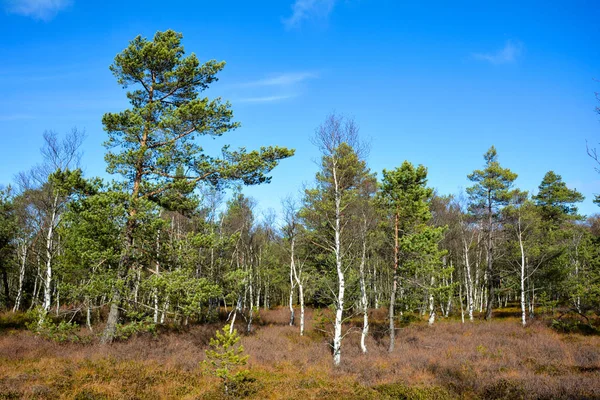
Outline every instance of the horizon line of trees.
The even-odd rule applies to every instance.
[[[270,182],[269,173],[280,161],[293,155],[293,150],[274,146],[252,151],[224,147],[218,157],[205,154],[196,139],[205,136],[220,136],[238,127],[228,102],[199,97],[225,65],[214,60],[201,64],[194,54],[185,56],[179,32],[157,32],[152,41],[137,36],[110,66],[119,84],[127,89],[131,107],[121,112],[105,114],[102,120],[107,134],[107,171],[121,178],[108,182],[82,176],[80,148],[85,134],[75,129],[63,138],[52,132],[44,133],[43,163],[17,176],[15,186],[0,191],[0,305],[8,311],[36,310],[39,328],[46,325],[52,311],[69,321],[82,321],[91,331],[96,323],[105,323],[100,340],[106,344],[130,332],[169,322],[183,325],[213,321],[224,308],[232,331],[236,320],[242,319],[249,333],[258,308],[290,307],[290,325],[298,325],[300,336],[305,332],[305,307],[331,308],[331,344],[334,365],[342,361],[342,344],[351,317],[362,316],[361,349],[366,354],[370,309],[388,308],[389,352],[394,350],[398,319],[408,312],[426,316],[430,325],[439,318],[459,314],[464,322],[480,315],[489,320],[497,308],[518,304],[524,327],[542,307],[563,307],[584,317],[600,314],[600,216],[581,217],[576,206],[584,199],[581,193],[567,187],[559,174],[549,170],[535,195],[515,188],[516,173],[501,165],[494,145],[484,155],[484,165],[467,176],[472,185],[458,196],[443,196],[427,185],[427,167],[405,161],[394,170],[384,170],[380,179],[367,166],[368,147],[360,140],[358,124],[350,118],[331,113],[317,129],[312,140],[322,156],[313,186],[283,200],[281,218],[270,212],[258,218],[255,200],[244,195],[240,187]],[[232,188],[228,201],[223,193]]]

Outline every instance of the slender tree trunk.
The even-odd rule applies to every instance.
[[[302,277],[302,266],[298,269],[294,261],[294,266],[293,270],[295,279],[298,286],[299,292],[300,314],[300,335],[303,336],[305,325],[305,316],[304,295]]]
[[[487,244],[487,285],[488,287],[487,300],[485,320],[491,320],[492,316],[493,306],[495,291],[493,267],[493,244],[492,240],[493,222],[493,217],[492,210],[491,199],[488,195],[488,221]]]
[[[303,284],[302,284],[299,279],[298,284],[299,291],[300,309],[300,335],[303,336],[305,327],[305,310],[304,299]]]
[[[44,297],[43,308],[46,313],[50,310],[51,302],[52,267],[53,261],[53,248],[54,232],[58,200],[58,195],[55,195],[53,202],[51,213],[51,218],[49,222],[48,231],[46,237],[46,272],[44,288]]]
[[[459,295],[461,310],[461,321],[464,325],[465,319],[465,315],[462,290],[463,285],[461,284],[459,284]]]
[[[465,243],[464,249],[465,253],[465,257],[466,289],[467,303],[469,319],[472,322],[474,318],[473,316],[474,308],[474,288],[471,271],[470,263],[470,259],[468,249],[468,247]]]
[[[33,294],[31,303],[30,308],[31,309],[36,306],[38,297],[41,277],[41,257],[38,251],[36,265],[37,267],[36,274],[34,282]]]
[[[522,325],[526,327],[526,301],[525,296],[526,264],[526,260],[524,248],[523,244],[521,228],[520,223],[520,217],[519,220],[519,227],[518,238],[521,255],[521,260],[520,283],[520,297],[522,318]]]
[[[368,316],[368,304],[365,277],[366,252],[367,246],[367,231],[367,223],[366,216],[364,216],[363,226],[362,251],[361,260],[359,268],[360,279],[361,299],[361,303],[363,315],[363,329],[362,329],[360,346],[363,353],[367,353],[367,348],[365,342],[366,337],[368,334],[369,327]]]
[[[292,237],[291,242],[291,246],[290,250],[291,254],[290,263],[289,279],[290,283],[289,304],[290,314],[290,320],[289,325],[292,326],[294,325],[295,316],[295,312],[293,306],[293,295],[295,286],[294,275],[294,268],[295,270],[294,260],[295,254],[294,256],[295,244],[295,238]]]
[[[249,314],[246,332],[249,333],[251,332],[253,316],[253,304],[254,306],[253,297],[253,287],[252,270],[250,270],[249,275],[250,275],[249,288]]]
[[[335,226],[334,231],[336,268],[338,277],[338,294],[336,304],[333,345],[333,362],[335,366],[340,366],[341,358],[342,325],[343,319],[345,280],[342,259],[341,228],[341,200],[342,194],[339,187],[337,175],[337,168],[333,167],[333,175],[335,187]]]
[[[170,307],[170,300],[168,297],[164,302],[160,320],[160,324],[164,324],[166,319],[166,315]]]
[[[434,324],[435,320],[434,296],[432,289],[430,289],[429,298],[429,314],[428,325],[431,326]],[[431,288],[433,288],[435,284],[435,279],[432,275],[431,280]]]
[[[4,291],[5,303],[5,307],[9,309],[11,301],[10,298],[10,290],[8,276],[7,267],[6,265],[4,266],[0,266],[0,268],[2,271],[2,278]]]
[[[54,286],[55,295],[56,301],[56,313],[57,317],[59,315],[60,305],[60,297],[59,286],[59,282],[56,282]]]
[[[447,319],[449,317],[452,310],[452,303],[454,290],[453,287],[453,277],[454,273],[452,272],[451,271],[450,278],[450,286],[453,290],[449,291],[448,299],[446,309],[444,314]],[[450,269],[452,270],[453,266],[452,264],[452,260],[450,260]]]
[[[373,265],[373,289],[375,301],[374,305],[375,309],[379,309],[379,292],[377,282],[377,270],[375,262]]]
[[[25,275],[26,263],[28,251],[28,245],[23,244],[21,248],[21,255],[20,253],[21,258],[19,274],[19,284],[14,306],[13,309],[13,313],[19,310],[21,304],[23,292],[23,288]]]
[[[229,333],[231,334],[233,333],[236,316],[239,309],[241,309],[242,301],[241,293],[238,297],[238,299],[235,307],[233,312],[233,316],[230,324],[230,328]]]
[[[394,313],[394,309],[396,298],[396,294],[398,287],[398,279],[399,257],[399,217],[397,212],[395,215],[394,232],[395,232],[394,253],[394,264],[393,281],[390,296],[389,315],[389,319],[390,341],[388,351],[391,352],[394,350],[395,342],[395,332]]]
[[[86,303],[86,324],[87,328],[91,331],[93,331],[91,321],[91,302],[89,298],[86,298],[85,305]]]

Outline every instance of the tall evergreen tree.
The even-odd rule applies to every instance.
[[[486,232],[486,250],[487,266],[486,270],[487,284],[487,295],[486,320],[491,319],[494,299],[494,290],[497,285],[498,277],[494,269],[494,231],[500,215],[500,209],[508,203],[512,197],[511,188],[518,174],[500,166],[496,149],[493,145],[484,155],[485,165],[484,170],[476,170],[467,178],[475,184],[466,190],[471,200],[471,211],[478,215],[484,224]]]
[[[391,171],[384,170],[379,197],[379,203],[389,220],[393,238],[393,280],[390,295],[389,313],[390,337],[389,352],[393,352],[395,345],[395,311],[396,297],[400,284],[400,274],[411,267],[423,263],[429,265],[431,260],[424,260],[429,256],[437,257],[437,246],[442,236],[442,229],[432,227],[426,223],[431,219],[430,202],[433,195],[433,189],[427,187],[427,170],[423,165],[416,166],[405,160],[401,166]]]
[[[163,32],[157,32],[152,41],[138,36],[117,56],[110,68],[117,80],[124,88],[133,87],[127,94],[131,107],[125,111],[105,114],[102,121],[109,138],[105,145],[109,150],[105,158],[108,165],[108,172],[122,175],[129,198],[127,204],[127,218],[124,230],[124,244],[119,267],[119,277],[123,280],[132,264],[134,238],[137,224],[144,202],[157,202],[165,192],[184,181],[191,184],[207,182],[217,186],[232,181],[240,181],[246,184],[260,184],[271,180],[267,175],[281,159],[291,156],[294,151],[278,147],[264,147],[257,151],[247,152],[244,148],[232,152],[226,145],[222,150],[222,158],[208,156],[194,139],[201,136],[219,136],[238,127],[238,123],[232,121],[233,115],[229,103],[200,97],[200,93],[217,80],[216,74],[224,68],[224,62],[209,61],[201,65],[195,54],[184,56],[184,49],[181,43],[182,35],[171,30]],[[121,295],[116,285],[112,297],[112,304],[102,342],[110,342],[114,337],[120,311]],[[183,168],[184,175],[176,173],[178,168]]]
[[[576,216],[578,210],[576,204],[584,200],[584,196],[575,189],[569,189],[563,181],[561,176],[552,171],[548,171],[539,186],[539,191],[537,195],[533,196],[536,205],[540,208],[540,212],[544,220],[554,226],[558,226],[568,218]]]

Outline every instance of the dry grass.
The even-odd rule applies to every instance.
[[[249,361],[250,376],[255,379],[248,389],[249,398],[269,399],[467,398],[530,399],[600,399],[600,337],[556,333],[540,321],[525,329],[519,326],[518,320],[509,317],[492,321],[461,324],[457,321],[441,321],[431,328],[420,322],[399,329],[396,349],[391,355],[387,351],[387,337],[381,333],[385,325],[385,320],[373,320],[373,330],[380,330],[367,339],[368,355],[360,354],[358,332],[351,331],[343,342],[342,365],[338,368],[331,367],[331,352],[326,337],[312,328],[313,310],[307,310],[307,334],[300,338],[297,327],[288,326],[288,309],[282,308],[262,313],[254,332],[242,339]],[[211,399],[220,397],[218,382],[199,367],[209,339],[220,324],[193,327],[182,333],[169,332],[156,337],[142,336],[108,346],[93,344],[57,344],[37,337],[26,331],[6,329],[0,332],[0,398],[125,399]],[[376,318],[385,318],[379,309],[372,314]]]

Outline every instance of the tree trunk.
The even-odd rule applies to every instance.
[[[111,305],[105,328],[100,341],[102,344],[111,343],[115,337],[117,324],[120,318],[120,312],[122,297],[118,286],[113,287],[113,295],[111,301]],[[134,219],[136,212],[132,211],[127,222],[126,229],[126,244],[119,262],[118,271],[118,279],[123,280],[126,278],[130,262],[130,253],[133,246],[134,238],[133,239],[134,223],[135,225]]]
[[[337,178],[337,172],[335,166],[333,169],[333,174],[335,186],[335,226],[334,231],[336,268],[338,277],[338,294],[336,304],[333,345],[333,362],[335,366],[339,366],[341,359],[342,326],[343,318],[344,297],[345,287],[345,280],[342,262],[341,226],[341,194]]]
[[[301,314],[300,315],[300,334],[302,337],[304,332],[305,326],[305,308],[304,301],[303,284],[300,282],[298,282],[299,291],[300,309]]]
[[[121,295],[119,290],[116,286],[113,290],[113,294],[109,313],[106,326],[100,341],[101,344],[111,343],[115,339],[117,325],[120,317],[120,311]]]
[[[91,331],[93,331],[91,321],[91,303],[89,298],[86,298],[86,324],[87,328]]]
[[[364,217],[363,226],[363,236],[362,251],[361,260],[359,268],[360,279],[361,299],[361,303],[363,315],[363,329],[362,329],[360,346],[363,353],[367,353],[367,348],[365,342],[366,337],[368,333],[369,328],[368,317],[368,304],[365,277],[366,252],[367,246],[366,230],[367,230],[366,223],[367,225],[366,217]]]
[[[2,266],[1,271],[2,269],[2,278],[4,291],[5,303],[5,307],[8,308],[10,307],[10,291],[8,277],[7,266]]]
[[[434,296],[432,289],[430,289],[429,298],[429,314],[428,325],[431,326],[434,324],[435,320]],[[435,279],[432,275],[431,280],[431,288],[433,288],[435,284]]]
[[[294,275],[294,271],[295,267],[294,262],[295,238],[291,238],[291,245],[290,252],[291,250],[290,266],[289,277],[290,285],[289,302],[290,316],[290,320],[289,325],[292,326],[294,325],[295,316],[295,312],[293,306],[293,295],[295,286]]]
[[[388,351],[391,352],[394,350],[395,342],[395,332],[394,313],[394,309],[396,298],[396,294],[398,287],[398,279],[399,257],[399,217],[397,212],[395,216],[394,233],[395,231],[394,256],[394,265],[393,282],[390,296],[389,313],[389,319],[390,341]]]
[[[298,271],[294,262],[294,266],[293,270],[295,279],[298,286],[299,291],[300,313],[301,311],[300,318],[300,335],[303,336],[305,324],[305,316],[304,297],[302,277],[302,265]]]
[[[459,295],[461,310],[461,321],[464,325],[465,320],[465,316],[463,298],[462,289],[463,285],[461,284],[459,284]]]
[[[493,220],[491,201],[490,196],[488,199],[488,219],[487,252],[487,290],[488,288],[487,299],[486,311],[485,320],[491,320],[492,316],[493,306],[495,291],[493,268],[493,244],[492,240]]]
[[[43,308],[46,313],[50,310],[51,302],[51,292],[52,274],[53,252],[53,246],[54,232],[56,216],[56,209],[58,201],[58,195],[55,195],[51,212],[51,218],[49,222],[48,231],[46,237],[46,272],[44,288],[44,297]]]
[[[19,274],[19,284],[14,306],[13,308],[13,312],[18,311],[20,307],[22,299],[23,287],[25,275],[26,262],[27,258],[28,249],[27,245],[23,244],[21,250],[21,260]]]
[[[521,260],[520,283],[520,293],[521,311],[522,315],[521,317],[523,326],[526,326],[526,304],[525,293],[526,267],[525,269],[526,264],[526,260],[523,243],[521,230],[520,225],[520,219],[519,222],[519,231],[518,236],[519,244],[521,255]]]

